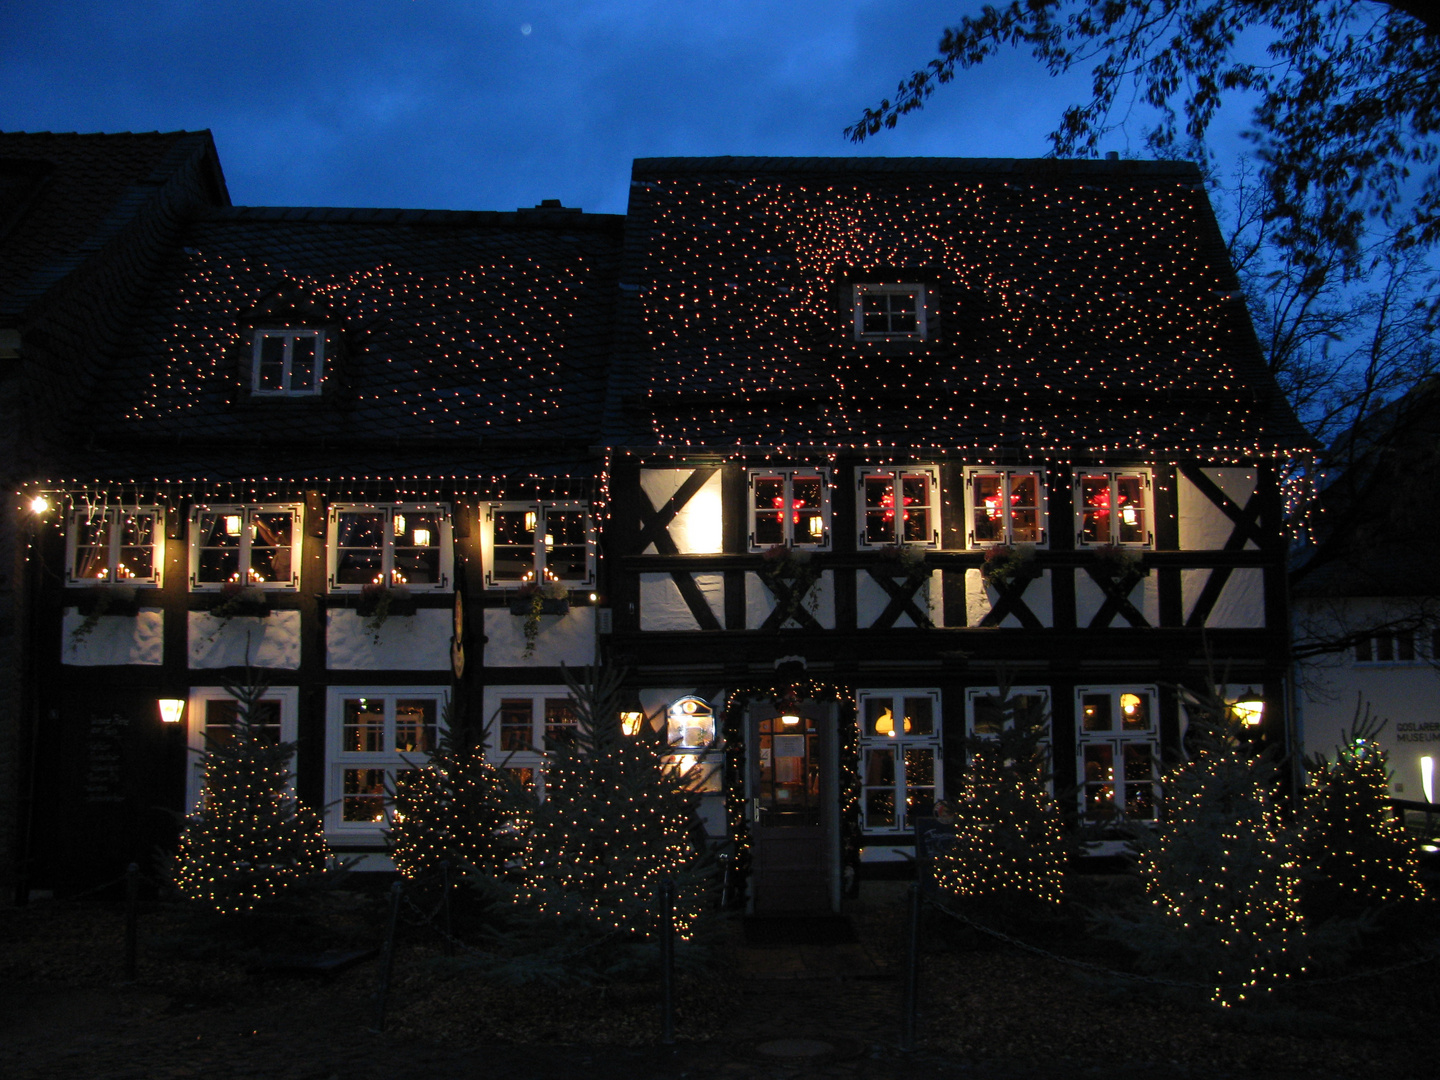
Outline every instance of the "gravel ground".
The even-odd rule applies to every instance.
[[[677,1001],[677,1046],[659,1047],[658,988],[651,982],[578,989],[489,986],[442,953],[440,938],[418,924],[405,926],[397,953],[384,1032],[374,1031],[380,962],[374,956],[327,975],[261,970],[254,965],[262,940],[269,958],[315,948],[377,946],[384,906],[376,897],[335,897],[320,917],[260,924],[249,942],[227,930],[227,947],[210,946],[214,927],[172,906],[143,907],[136,980],[123,981],[123,912],[117,905],[53,901],[0,911],[0,1033],[7,1080],[164,1080],[170,1078],[304,1080],[412,1080],[456,1077],[645,1080],[650,1077],[905,1078],[1187,1078],[1383,1077],[1387,1080],[1431,1080],[1440,1073],[1440,967],[1432,962],[1389,975],[1294,991],[1256,1014],[1224,1015],[1150,988],[1126,987],[988,938],[934,913],[927,915],[917,1049],[899,1053],[905,907],[902,893],[874,890],[849,910],[862,939],[857,945],[746,947],[737,920],[723,926],[714,971],[682,980]],[[1057,923],[1030,936],[1047,950],[1094,961],[1106,954],[1074,924]]]

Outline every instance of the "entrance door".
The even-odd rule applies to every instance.
[[[801,708],[786,722],[771,705],[752,706],[747,734],[748,782],[752,860],[749,909],[756,914],[824,912],[838,910],[838,806],[835,795],[836,756],[832,707]]]

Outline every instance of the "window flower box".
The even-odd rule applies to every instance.
[[[987,548],[981,568],[982,576],[987,584],[997,589],[1004,589],[1016,584],[1038,579],[1042,572],[1036,563],[1034,545],[1028,544],[998,545]]]
[[[417,602],[411,591],[403,587],[389,587],[377,584],[363,586],[356,605],[357,614],[383,624],[384,620],[391,616],[413,616],[417,610]]]
[[[262,588],[231,583],[223,587],[208,612],[212,617],[223,620],[228,620],[235,617],[267,617],[270,612],[267,595]]]
[[[104,615],[135,616],[139,613],[138,589],[134,586],[125,584],[97,584],[86,589],[85,594],[77,602],[78,613],[87,619],[100,617]]]
[[[517,595],[509,600],[509,609],[512,615],[524,617],[525,621],[523,629],[525,644],[524,656],[528,658],[533,655],[539,631],[540,619],[543,615],[565,616],[570,608],[569,592],[561,581],[550,581],[539,583],[533,581],[522,584],[517,591]]]

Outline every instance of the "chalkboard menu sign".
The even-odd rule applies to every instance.
[[[924,893],[935,890],[934,869],[934,858],[948,849],[956,842],[956,832],[953,820],[945,821],[932,817],[915,818],[915,848],[917,884]]]
[[[87,766],[84,784],[86,802],[95,804],[124,802],[123,776],[122,768],[125,742],[130,724],[129,718],[119,715],[91,717],[87,738]]]

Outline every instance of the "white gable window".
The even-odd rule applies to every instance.
[[[1136,820],[1153,820],[1157,814],[1158,794],[1159,737],[1156,710],[1157,695],[1154,687],[1080,687],[1076,690],[1079,726],[1077,744],[1082,810],[1088,819],[1105,821],[1120,816]]]
[[[857,703],[860,721],[861,820],[865,833],[905,832],[913,827],[914,817],[932,815],[937,793],[943,790],[939,691],[930,689],[896,690],[857,690]]]
[[[820,549],[829,548],[830,539],[829,476],[825,469],[796,469],[752,470],[748,473],[750,493],[750,551],[760,551],[779,545]]]
[[[968,547],[1021,544],[1045,545],[1048,517],[1045,507],[1044,471],[1036,469],[1001,469],[975,468],[966,470],[965,479]]]
[[[450,511],[447,504],[401,504],[387,505],[337,504],[331,507],[329,518],[329,586],[332,591],[360,591],[367,586],[403,587],[412,590],[439,590],[449,587],[453,572]]]
[[[548,749],[573,742],[579,729],[579,714],[575,702],[563,686],[496,686],[485,689],[485,706],[487,718],[485,752],[487,760],[500,768],[508,770],[524,785],[533,789],[542,800],[544,796],[544,777]]]
[[[923,340],[926,336],[926,288],[919,284],[892,284],[867,283],[854,285],[854,323],[856,340]]]
[[[862,547],[914,544],[926,547],[937,547],[939,543],[938,470],[930,466],[913,466],[902,468],[868,468],[860,470],[858,481],[861,520],[859,542]]]
[[[493,504],[488,508],[482,540],[482,551],[486,584],[493,586],[516,586],[534,582],[557,583],[567,588],[581,588],[595,581],[596,541],[592,520],[585,502],[516,502]]]
[[[312,396],[320,393],[323,378],[325,337],[323,331],[316,329],[261,329],[254,332],[251,374],[251,393],[256,396]]]
[[[298,587],[300,558],[302,508],[298,504],[250,506],[237,505],[195,507],[190,515],[190,587],[195,590],[214,590],[235,584],[266,589],[293,590]]]
[[[443,731],[445,690],[433,687],[340,688],[327,690],[327,737],[326,832],[332,836],[379,843],[389,822],[393,792],[408,772],[425,766]]]
[[[163,512],[157,507],[111,507],[73,511],[67,532],[67,585],[110,583],[138,586],[161,586],[164,560]]]
[[[1077,544],[1084,546],[1153,546],[1151,518],[1151,475],[1148,469],[1134,470],[1077,470],[1074,483],[1074,491],[1077,522]]]

